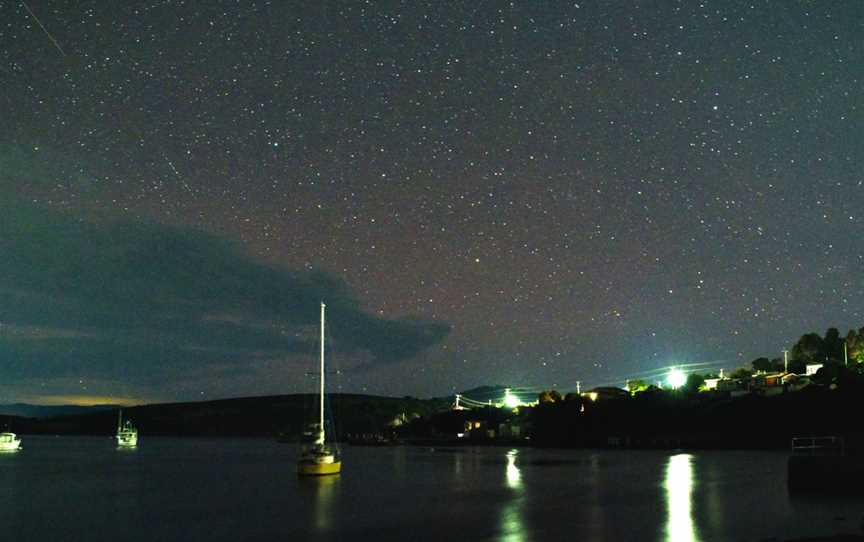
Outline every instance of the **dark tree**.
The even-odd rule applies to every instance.
[[[784,370],[784,362],[782,358],[777,358],[769,359],[765,357],[761,357],[752,361],[751,365],[754,371],[769,372],[778,372]]]
[[[827,330],[824,338],[825,352],[828,359],[832,361],[839,362],[843,362],[843,346],[844,340],[840,337],[839,330],[833,327]]]
[[[860,363],[864,362],[864,328],[861,328],[861,330],[857,331],[853,329],[849,331],[846,338],[847,352],[850,363],[853,362]]]
[[[761,357],[752,361],[751,363],[753,370],[757,371],[770,372],[774,370],[772,361],[765,357]]]
[[[823,365],[811,378],[812,382],[818,385],[825,386],[829,386],[836,383],[839,375],[840,367],[834,363],[829,365]]]
[[[806,373],[806,365],[804,361],[790,359],[788,363],[788,372],[800,375]]]
[[[547,390],[541,392],[538,397],[539,403],[543,404],[548,403],[556,403],[562,401],[563,398],[559,392],[555,390]]]
[[[702,375],[694,373],[688,375],[686,382],[684,386],[684,391],[688,393],[697,393],[702,385],[704,385],[705,381],[705,377]]]
[[[744,367],[733,370],[729,376],[732,379],[749,379],[753,375],[753,371]]]
[[[627,382],[627,388],[630,393],[634,395],[643,391],[647,390],[650,384],[642,380],[638,379],[634,379]]]
[[[809,333],[802,336],[793,347],[791,353],[792,359],[806,363],[824,363],[827,351],[824,340],[816,333]]]

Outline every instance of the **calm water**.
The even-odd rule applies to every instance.
[[[864,499],[803,499],[787,495],[784,453],[716,452],[685,454],[625,451],[558,451],[496,448],[432,449],[405,447],[344,449],[344,473],[336,478],[298,479],[294,473],[294,446],[261,440],[143,438],[137,451],[116,450],[110,438],[24,436],[24,450],[0,455],[0,539],[23,541],[218,541],[375,540],[545,541],[569,539],[597,541],[756,541],[842,533],[862,533]]]

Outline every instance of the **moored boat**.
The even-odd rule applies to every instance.
[[[20,449],[21,443],[21,439],[17,437],[16,433],[6,432],[2,432],[0,435],[0,451],[15,451]]]
[[[118,410],[118,423],[116,435],[117,446],[121,448],[132,448],[137,447],[138,435],[137,429],[128,418],[124,422],[122,415],[122,410]]]
[[[341,461],[338,448],[335,444],[327,442],[324,414],[324,406],[325,374],[324,370],[325,360],[325,305],[322,301],[320,308],[320,375],[318,420],[305,435],[312,440],[307,442],[301,450],[297,465],[297,474],[314,476],[339,474],[341,470]]]

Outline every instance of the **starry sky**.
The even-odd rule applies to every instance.
[[[127,2],[8,0],[0,9],[0,402],[165,401],[309,391],[318,299],[327,299],[340,391],[435,397],[487,383],[531,389],[616,384],[675,364],[701,370],[739,367],[760,356],[776,357],[805,332],[864,326],[864,138],[864,2],[757,1],[451,2],[140,1]]]

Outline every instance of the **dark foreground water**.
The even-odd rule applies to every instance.
[[[757,541],[843,533],[862,533],[864,499],[799,498],[787,494],[784,454],[756,452],[701,452],[693,454],[632,451],[575,451],[493,448],[345,448],[342,476],[320,479],[297,479],[294,469],[295,447],[264,440],[143,438],[137,451],[116,450],[110,438],[25,436],[22,452],[0,454],[0,541],[289,541],[308,540],[425,541],[549,541],[571,539],[581,541]]]

